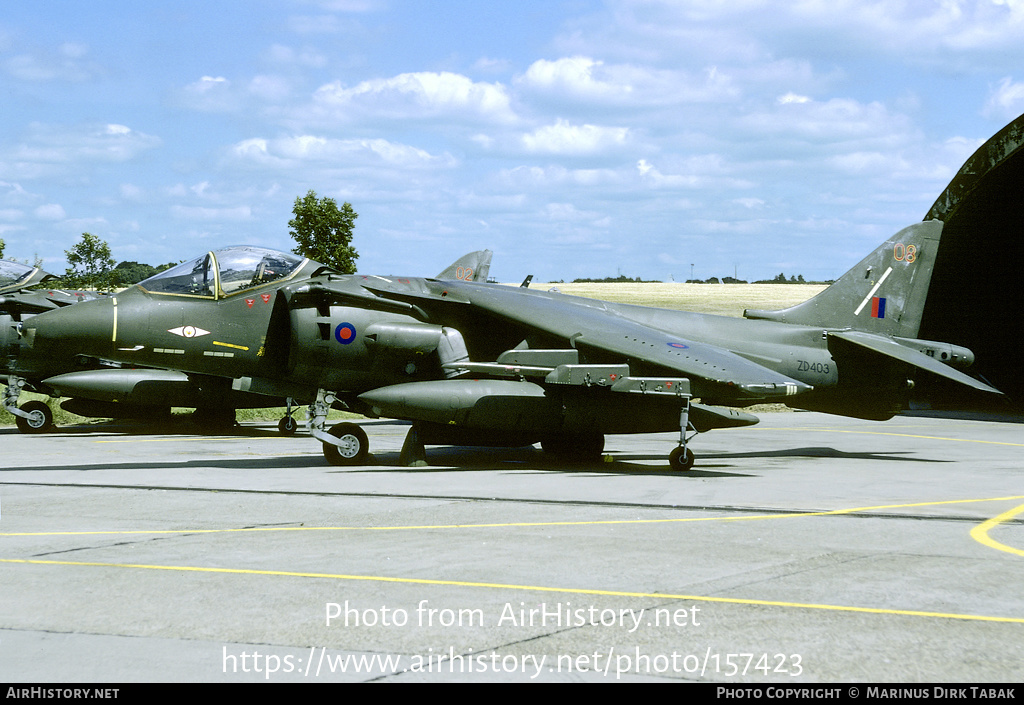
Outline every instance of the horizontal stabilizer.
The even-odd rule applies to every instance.
[[[948,366],[932,357],[897,342],[893,339],[859,331],[845,331],[841,332],[830,332],[828,337],[833,337],[900,361],[939,376],[984,392],[1002,394],[1000,391]]]

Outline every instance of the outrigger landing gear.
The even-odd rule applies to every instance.
[[[294,399],[288,396],[287,401],[286,416],[279,421],[278,428],[281,433],[286,436],[291,436],[295,434],[298,428],[298,423],[292,415],[294,411],[293,407],[294,403]]]
[[[689,440],[696,436],[697,432],[689,422],[690,401],[687,396],[680,414],[680,437],[679,446],[670,453],[669,458],[670,467],[675,470],[688,471],[693,467],[695,460],[695,455],[688,447]],[[688,438],[687,433],[692,430]]]
[[[367,435],[359,425],[351,423],[341,423],[334,426],[329,431],[325,430],[327,415],[336,398],[335,393],[319,388],[315,401],[309,405],[307,426],[311,435],[323,443],[323,452],[325,459],[333,466],[349,466],[365,464],[369,456],[369,445]]]

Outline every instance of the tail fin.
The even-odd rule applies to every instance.
[[[782,311],[766,311],[748,310],[743,313],[746,318],[771,320],[802,325],[852,329],[890,336],[916,338],[920,327],[943,225],[942,221],[932,220],[913,225],[900,231],[826,289],[807,301]]]
[[[492,250],[482,250],[467,254],[459,259],[434,278],[444,280],[456,280],[476,282],[487,282],[492,256]]]

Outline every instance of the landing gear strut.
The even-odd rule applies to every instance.
[[[369,444],[367,436],[359,425],[351,423],[341,423],[334,426],[329,431],[325,430],[327,415],[337,398],[335,393],[324,389],[319,389],[315,400],[309,405],[307,427],[311,435],[323,443],[323,453],[325,458],[331,465],[340,466],[364,465],[369,457]]]
[[[15,417],[16,425],[20,432],[33,434],[46,432],[54,428],[53,414],[48,405],[40,401],[30,401],[18,408],[17,401],[25,384],[25,380],[11,375],[8,381],[3,398],[3,408]]]
[[[673,470],[688,471],[693,467],[695,460],[695,455],[688,447],[689,440],[696,436],[697,432],[689,422],[689,416],[690,402],[688,397],[684,403],[680,415],[680,435],[679,446],[669,454],[669,465]],[[692,431],[689,436],[687,434]]]
[[[291,436],[295,434],[298,428],[298,423],[292,415],[294,412],[293,406],[294,402],[293,398],[287,397],[287,403],[286,416],[279,421],[278,428],[281,433],[286,436]]]

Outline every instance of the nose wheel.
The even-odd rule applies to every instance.
[[[359,425],[351,423],[340,423],[325,431],[327,415],[337,398],[335,393],[324,389],[319,389],[316,398],[310,405],[307,412],[307,426],[311,435],[322,442],[324,458],[332,465],[342,466],[365,465],[369,456],[369,444],[367,435]]]
[[[40,401],[29,401],[20,407],[19,411],[24,415],[19,414],[15,416],[17,427],[21,433],[32,434],[45,433],[54,427],[52,410],[44,403]]]
[[[332,427],[328,432],[332,436],[337,439],[336,443],[323,442],[323,453],[329,464],[337,466],[344,466],[365,465],[369,454],[369,444],[367,435],[360,426],[350,423],[341,423]]]

